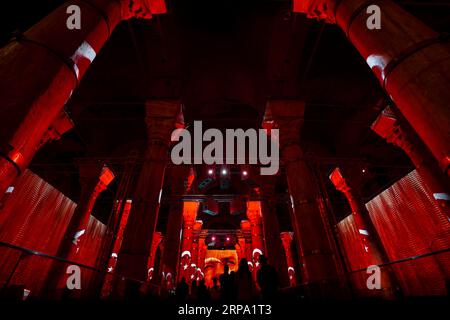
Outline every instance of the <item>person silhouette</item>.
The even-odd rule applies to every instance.
[[[219,300],[221,295],[220,288],[218,283],[218,279],[215,277],[212,279],[213,285],[210,290],[211,292],[211,299],[215,301]]]
[[[205,280],[203,278],[202,281],[201,279],[197,288],[197,292],[198,300],[201,302],[207,302],[211,299],[210,298],[209,292],[205,284]]]
[[[177,285],[175,295],[178,302],[186,301],[189,291],[189,287],[187,283],[186,284],[186,280],[183,276],[181,280]]]
[[[260,264],[260,268],[257,272],[257,282],[261,290],[262,300],[273,300],[276,296],[278,288],[278,276],[275,268],[267,263],[267,259],[264,255],[260,255],[259,260]]]
[[[250,301],[253,297],[253,287],[252,274],[249,268],[248,260],[244,258],[240,260],[240,261],[238,270],[235,277],[235,282],[237,289],[237,297],[238,301]]]
[[[193,280],[191,284],[191,289],[190,296],[192,300],[196,300],[198,296],[198,284],[196,280]]]
[[[225,264],[224,269],[224,273],[219,277],[221,289],[221,299],[225,301],[230,301],[232,300],[233,290],[233,285],[232,281],[231,276],[229,273],[229,266]]]

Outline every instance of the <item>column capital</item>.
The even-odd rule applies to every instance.
[[[247,220],[242,220],[241,223],[241,230],[245,232],[248,231],[248,233],[251,229],[251,225],[249,221]]]
[[[331,174],[330,174],[329,178],[337,190],[347,195],[351,190],[350,186],[347,183],[347,182],[343,176],[341,171],[340,168],[335,168]]]
[[[287,248],[290,246],[293,239],[293,232],[281,232],[280,235],[280,237],[282,241],[284,247]]]
[[[300,146],[300,131],[304,121],[305,102],[298,100],[271,100],[267,102],[266,110],[266,114],[269,114],[276,123],[276,125],[279,129],[280,149],[283,160],[287,163],[297,160],[303,156]]]
[[[394,113],[388,105],[382,112],[374,122],[371,127],[372,130],[389,143],[391,143],[401,148],[410,158],[414,150],[414,146],[403,129],[398,119]]]
[[[181,105],[179,101],[175,100],[151,100],[146,102],[146,119],[148,143],[150,145],[163,145],[169,147],[170,143],[170,137],[172,132],[175,128],[177,119],[181,111]]]
[[[183,207],[183,217],[184,223],[192,226],[193,227],[196,221],[195,220],[197,216],[197,212],[199,207],[199,203],[194,201],[190,201],[188,202],[184,202]]]
[[[324,20],[329,23],[335,23],[334,10],[335,5],[336,7],[336,0],[293,0],[293,12],[304,13],[306,14],[308,18],[316,19],[320,20]]]
[[[252,224],[260,223],[262,218],[261,211],[261,206],[259,201],[248,201],[247,204],[247,216],[251,223]],[[242,226],[242,221],[241,224]]]
[[[153,14],[159,14],[166,13],[167,9],[164,0],[117,0],[120,2],[122,11],[122,19],[140,18],[141,19],[151,19]]]
[[[193,227],[194,231],[200,231],[202,229],[203,221],[201,220],[196,220]]]

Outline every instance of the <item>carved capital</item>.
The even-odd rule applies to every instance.
[[[304,13],[306,14],[308,18],[327,21],[325,22],[329,23],[335,23],[334,10],[336,4],[334,0],[294,0],[293,7],[293,12]]]
[[[261,213],[261,206],[259,201],[248,201],[247,204],[247,216],[250,221],[252,225],[261,223],[262,216]]]
[[[414,146],[402,128],[396,116],[389,107],[386,107],[372,125],[371,128],[373,131],[383,138],[389,143],[391,143],[399,147],[409,156],[413,159],[417,155],[413,154],[414,150]]]
[[[197,213],[199,206],[199,202],[190,201],[188,202],[184,202],[183,213],[184,225],[192,228],[194,226]]]
[[[337,190],[347,195],[351,190],[350,186],[347,183],[345,179],[342,174],[341,170],[339,168],[335,168],[329,177],[331,181]]]
[[[173,100],[156,100],[146,102],[146,115],[147,133],[149,145],[156,144],[160,144],[168,147],[170,144],[170,137],[172,132],[175,128],[176,122],[181,110],[181,105],[179,101]]]
[[[153,14],[159,14],[166,13],[166,8],[164,0],[119,0],[121,5],[122,11],[122,18],[125,19],[137,18],[142,19],[151,19]]]
[[[241,223],[241,230],[245,232],[246,230],[247,232],[251,230],[251,226],[249,221],[247,220],[242,220]]]

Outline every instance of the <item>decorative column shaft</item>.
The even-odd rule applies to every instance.
[[[177,101],[149,101],[146,105],[146,119],[148,143],[133,200],[133,205],[124,234],[124,238],[119,255],[117,265],[117,273],[123,276],[143,281],[147,280],[147,264],[154,232],[156,227],[165,170],[170,142],[171,134],[175,126],[176,119],[180,111],[180,103]]]
[[[250,222],[246,220],[242,220],[241,223],[241,228],[243,235],[243,247],[245,248],[245,252],[243,253],[245,257],[248,261],[249,265],[254,266],[252,257],[253,245],[252,243],[251,228]]]
[[[388,262],[387,255],[379,239],[376,235],[376,231],[367,212],[363,206],[362,202],[356,197],[355,193],[348,184],[340,169],[336,168],[330,176],[330,179],[337,190],[344,194],[351,208],[353,218],[359,233],[362,249],[364,253],[365,262],[366,266]]]
[[[365,60],[379,80],[386,91],[419,136],[435,157],[444,171],[449,175],[450,157],[450,109],[447,104],[450,99],[450,80],[447,76],[450,72],[450,44],[436,32],[396,4],[389,0],[377,0],[373,1],[357,0],[294,0],[294,11],[306,13],[311,18],[324,19],[328,22],[337,24],[346,34],[348,38]],[[376,5],[380,8],[381,20],[381,29],[369,30],[367,26],[370,15],[366,12],[370,5]]]
[[[5,80],[0,87],[0,98],[2,102],[0,113],[0,195],[4,194],[6,189],[13,184],[17,176],[26,169],[41,145],[46,132],[58,116],[96,56],[120,21],[134,17],[149,19],[152,13],[166,12],[162,1],[138,0],[116,0],[112,1],[98,0],[72,0],[62,5],[22,35],[17,36],[0,51],[0,77]],[[67,24],[70,16],[66,11],[72,5],[80,7],[81,19],[80,29],[68,29]]]
[[[183,202],[181,198],[189,187],[190,176],[190,168],[182,166],[171,167],[171,174],[170,178],[172,182],[172,195],[180,198],[172,201],[170,204],[168,223],[164,240],[164,245],[165,249],[162,259],[163,284],[168,289],[172,289],[175,284],[178,261],[180,254],[180,235],[182,231],[183,211]]]
[[[262,193],[263,199],[261,203],[262,207],[262,217],[264,229],[264,239],[267,253],[266,254],[270,263],[279,271],[279,279],[281,287],[287,286],[289,282],[287,275],[284,271],[287,269],[286,262],[283,256],[283,245],[280,236],[280,231],[279,222],[277,216],[275,185],[274,176],[264,176],[265,180],[262,184]]]
[[[192,250],[192,263],[196,265],[197,268],[198,266],[199,248],[199,234],[201,230],[203,222],[201,220],[197,220],[194,224],[193,230],[194,229],[193,235]]]
[[[264,254],[265,250],[265,247],[263,233],[262,216],[261,209],[261,205],[260,201],[247,201],[247,216],[250,222],[251,233],[252,243],[252,258],[255,265],[259,262],[258,260],[260,255]]]
[[[79,167],[81,191],[79,200],[66,230],[65,235],[58,250],[57,255],[59,257],[69,259],[75,258],[79,248],[79,245],[83,238],[82,237],[85,233],[88,225],[92,210],[97,199],[101,192],[103,192],[114,178],[114,174],[105,166],[101,163],[96,161],[87,160],[78,162]]]
[[[206,256],[207,247],[205,242],[205,238],[201,237],[199,239],[199,246],[198,261],[197,266],[204,272],[204,264]]]
[[[155,258],[156,252],[158,247],[161,243],[163,239],[161,232],[155,232],[153,235],[152,243],[151,245],[151,249],[147,265],[148,271],[148,275],[147,280],[148,282],[152,280],[154,274]]]
[[[424,150],[419,141],[415,141],[413,134],[404,129],[392,110],[388,106],[380,115],[372,125],[372,130],[387,141],[401,148],[408,156],[414,165],[418,173],[433,196],[438,205],[447,215],[450,219],[450,201],[449,186],[447,178],[443,176],[441,172],[435,168],[434,161],[428,153],[428,150]]]
[[[287,266],[287,273],[289,278],[289,282],[290,286],[296,286],[297,283],[295,265],[292,250],[292,248],[293,232],[282,232],[280,235],[281,240],[283,245]]]
[[[338,273],[335,254],[332,249],[326,228],[326,223],[322,219],[319,204],[320,195],[319,188],[305,161],[300,144],[300,130],[303,120],[305,103],[297,101],[270,101],[268,106],[280,130],[280,153],[285,167],[289,190],[293,205],[294,220],[292,222],[298,249],[302,255],[301,259],[303,263],[302,274],[302,281],[306,284],[322,285],[331,290],[336,289],[338,280]]]
[[[195,262],[193,262],[193,252],[192,248],[194,232],[194,226],[196,222],[196,218],[199,206],[199,202],[190,201],[188,202],[184,202],[183,215],[183,222],[181,252],[181,261],[180,266],[179,279],[184,276],[188,282],[191,274],[191,264]]]

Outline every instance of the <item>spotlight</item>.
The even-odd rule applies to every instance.
[[[227,174],[227,170],[226,169],[222,169],[222,175],[226,175]]]
[[[216,237],[214,236],[212,236],[211,240],[214,241],[216,240]]]
[[[246,176],[248,175],[248,172],[247,171],[243,171],[243,175]]]
[[[366,173],[366,169],[362,169],[362,173]]]
[[[208,172],[209,175],[212,175],[213,174],[213,170],[211,169],[209,169]]]
[[[226,237],[226,241],[230,241],[230,237]]]

